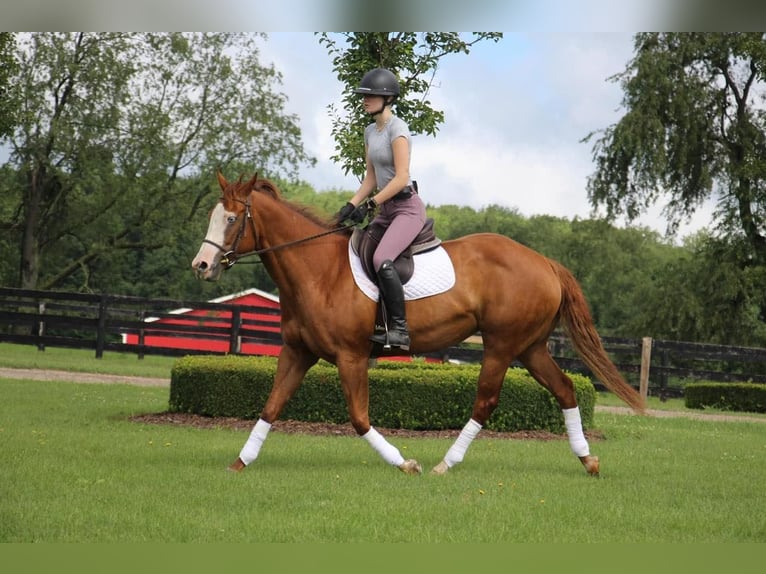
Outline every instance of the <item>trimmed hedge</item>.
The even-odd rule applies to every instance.
[[[684,387],[685,407],[694,409],[715,408],[730,411],[753,412],[762,413],[766,412],[766,385],[751,383],[708,383],[689,383]]]
[[[369,370],[370,386],[370,418],[375,426],[419,430],[461,429],[469,419],[476,394],[479,366],[423,363],[402,363],[382,362]],[[169,407],[172,412],[185,412],[208,416],[220,416],[257,419],[271,389],[276,369],[276,359],[272,357],[229,356],[189,356],[179,359],[172,368]],[[484,428],[499,431],[544,430],[559,434],[565,433],[563,415],[553,396],[530,376],[526,370],[513,368],[508,370],[498,406]],[[301,386],[286,406],[280,418],[311,422],[348,423],[349,418],[336,367],[321,361],[309,370]],[[596,392],[590,380],[582,375],[568,373],[574,384],[584,428],[592,428]]]

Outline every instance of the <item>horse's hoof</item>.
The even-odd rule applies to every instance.
[[[239,472],[245,468],[246,466],[242,461],[242,460],[238,458],[237,460],[227,467],[227,471],[234,472]]]
[[[445,475],[449,469],[449,468],[445,461],[443,460],[433,468],[431,472],[432,475]]]
[[[580,460],[584,466],[589,476],[600,477],[600,470],[599,457],[591,455],[580,457]]]
[[[422,474],[422,467],[416,460],[412,459],[408,459],[403,462],[398,468],[406,474],[415,475]]]

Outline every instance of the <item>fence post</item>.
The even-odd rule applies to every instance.
[[[640,374],[639,391],[641,397],[645,400],[648,395],[648,387],[651,364],[652,337],[642,337],[642,348]]]
[[[232,311],[231,322],[230,343],[229,354],[239,354],[241,350],[241,341],[240,330],[242,322],[240,309],[234,308]]]
[[[45,346],[41,339],[45,334],[45,321],[43,317],[45,313],[46,307],[45,302],[38,302],[38,313],[40,317],[38,324],[38,332],[37,330],[38,342],[37,347],[39,351],[45,351]]]
[[[138,332],[138,340],[137,340],[139,347],[138,356],[139,361],[144,358],[145,334],[145,327],[144,329],[145,322],[145,318],[146,314],[144,309],[141,309],[138,315],[142,325]]]
[[[100,360],[103,356],[106,335],[105,331],[106,321],[106,295],[102,294],[100,298],[98,312],[98,321],[96,347],[96,358]]]

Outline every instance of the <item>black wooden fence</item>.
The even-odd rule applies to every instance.
[[[43,350],[46,346],[93,349],[99,358],[107,351],[136,353],[140,358],[146,354],[181,355],[221,352],[239,354],[246,343],[281,345],[279,333],[265,329],[279,324],[279,309],[223,303],[145,298],[103,294],[86,294],[0,288],[0,341],[34,345]],[[643,376],[648,384],[647,394],[663,396],[679,396],[685,382],[696,380],[724,382],[747,381],[766,384],[766,349],[659,340],[635,339],[603,337],[604,346],[619,370],[632,385],[639,387]],[[570,371],[591,375],[563,334],[556,334],[550,340],[551,352],[561,367]],[[482,353],[480,344],[467,344],[424,355],[432,359],[468,362],[480,362]],[[150,336],[199,341],[199,348],[193,349],[145,344]],[[202,312],[195,321],[178,322],[180,308]],[[204,343],[225,341],[224,351],[211,351]],[[125,335],[134,334],[135,343],[125,343]]]
[[[281,338],[278,332],[269,331],[264,327],[278,327],[280,316],[279,309],[221,303],[145,298],[103,294],[86,294],[0,288],[0,341],[35,345],[42,350],[47,346],[93,349],[98,359],[107,351],[135,353],[141,357],[146,354],[179,355],[212,353],[209,344],[224,342],[224,353],[239,354],[243,341],[281,346]],[[168,340],[198,341],[197,349],[147,344],[149,337],[162,337]],[[197,312],[195,316],[179,313],[179,308]],[[134,343],[125,342],[127,335],[133,335]],[[247,318],[255,314],[266,319]]]

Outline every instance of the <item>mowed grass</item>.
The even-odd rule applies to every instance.
[[[596,426],[606,438],[591,442],[591,450],[602,458],[602,478],[589,478],[564,441],[541,441],[480,438],[473,443],[463,463],[442,477],[427,474],[449,448],[451,441],[436,439],[390,439],[407,456],[419,459],[427,473],[410,477],[385,464],[362,439],[350,437],[314,437],[271,432],[257,461],[238,475],[225,470],[246,440],[247,431],[143,424],[129,421],[131,415],[167,410],[168,388],[104,385],[0,379],[0,542],[435,542],[766,542],[766,501],[761,487],[766,471],[766,428],[762,422],[722,422],[596,414]]]

